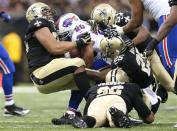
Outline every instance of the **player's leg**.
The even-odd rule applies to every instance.
[[[65,112],[61,118],[56,118],[52,120],[52,123],[56,125],[68,124],[72,124],[73,120],[77,118],[77,117],[81,117],[82,116],[81,112],[77,110],[84,96],[83,96],[79,90],[71,90],[71,94],[68,107],[67,111]]]
[[[13,98],[13,77],[15,70],[15,68],[13,63],[10,59],[9,56],[5,50],[2,46],[1,44],[0,47],[0,70],[3,74],[2,81],[2,86],[4,93],[5,97],[5,101],[4,116],[14,116],[12,115],[18,116],[22,116],[27,114],[28,112],[29,114],[29,110],[21,108],[21,107],[16,106],[14,101]]]
[[[73,120],[74,119],[69,119],[72,118],[76,118],[74,117],[69,117],[72,116],[81,116],[81,113],[78,111],[77,110],[79,105],[83,98],[83,96],[80,91],[74,90],[72,90],[67,111],[65,112],[61,118],[57,119],[56,118],[54,123],[59,124],[57,125],[64,124],[71,124]],[[104,60],[95,58],[92,66],[92,69],[96,70],[103,69],[103,68],[108,66],[108,65]],[[90,75],[90,74],[87,69],[87,74],[89,75],[89,79],[91,76],[92,78],[95,76]],[[96,80],[95,78],[94,80]],[[99,78],[98,80],[100,80]],[[103,75],[102,76],[103,78]]]
[[[158,81],[159,81],[162,86],[165,87],[166,90],[169,91],[174,92],[174,82],[172,78],[162,64],[160,59],[155,50],[152,55],[149,59],[150,60],[151,68],[153,72],[153,73]]]
[[[31,75],[31,77],[35,85],[41,93],[45,93],[46,94],[63,90],[72,89],[80,89],[80,92],[84,94],[90,86],[89,81],[87,78],[87,77],[84,66],[85,64],[83,60],[79,58],[67,59],[69,58],[59,58],[53,60],[49,63],[46,65],[35,70]]]
[[[107,109],[107,118],[109,122],[110,127],[122,127],[126,128],[131,126],[131,122],[126,113],[127,113],[126,104],[124,100],[119,96],[115,95],[111,96],[109,96],[106,98],[110,100],[110,101],[109,105]]]

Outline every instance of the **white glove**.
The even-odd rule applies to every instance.
[[[118,33],[119,34],[121,35],[124,34],[123,27],[121,27],[117,25],[112,25],[113,29],[114,27]]]

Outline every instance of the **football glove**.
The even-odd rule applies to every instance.
[[[87,23],[91,26],[91,30],[94,32],[97,32],[98,30],[98,26],[96,22],[94,21],[96,20],[88,20]]]
[[[76,42],[77,47],[80,48],[81,48],[88,44],[88,42],[92,41],[91,40],[91,37],[89,33],[87,32],[82,34],[78,37],[80,37]]]
[[[145,57],[151,56],[154,50],[159,42],[159,41],[154,38],[148,43],[148,44],[143,54]]]
[[[125,45],[130,49],[134,46],[134,44],[132,40],[125,35],[121,35],[121,37]]]
[[[103,32],[104,32],[104,36],[109,38],[116,37],[120,36],[118,32],[117,31],[115,26],[110,26],[106,28]]]
[[[2,11],[1,13],[0,11],[0,18],[2,18],[4,22],[9,22],[11,20],[11,16],[8,14]]]

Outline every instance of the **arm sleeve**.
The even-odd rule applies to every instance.
[[[46,27],[50,28],[51,23],[47,20],[42,18],[38,18],[40,19],[34,19],[29,25],[27,30],[27,34],[34,32],[44,27]]]
[[[139,96],[137,96],[135,100],[134,98],[133,105],[133,106],[138,113],[138,114],[143,120],[151,114],[151,111],[150,110],[143,101],[141,97]]]

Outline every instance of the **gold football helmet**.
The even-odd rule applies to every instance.
[[[127,74],[127,73],[120,68],[116,68],[111,70],[107,73],[105,81],[108,82],[129,82],[130,80],[130,79]]]
[[[27,9],[26,14],[26,19],[27,19],[29,23],[33,20],[37,18],[42,18],[53,21],[53,13],[51,9],[48,5],[41,2],[38,2],[33,4]]]
[[[114,19],[115,17],[116,11],[111,5],[104,3],[97,5],[93,10],[91,14],[91,19],[95,20],[97,23],[102,23],[107,26],[108,25],[112,25],[114,23]]]
[[[106,57],[113,58],[120,54],[120,53],[126,49],[126,47],[122,39],[120,38],[122,37],[115,37],[109,38],[105,37],[101,40],[100,45],[100,47],[102,51],[106,54]]]

